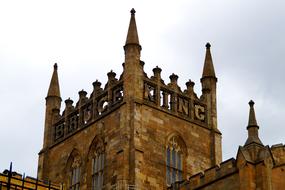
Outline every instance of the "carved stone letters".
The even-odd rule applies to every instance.
[[[92,116],[92,108],[91,104],[87,106],[83,109],[83,121],[85,125],[87,123],[91,120]]]
[[[204,107],[200,105],[196,104],[195,107],[195,117],[199,120],[204,121],[205,119],[205,107]]]
[[[110,88],[103,91],[96,91],[97,94],[93,95],[93,97],[89,99],[87,97],[83,104],[77,107],[76,107],[62,116],[58,118],[57,122],[54,126],[54,131],[53,135],[54,141],[57,141],[65,136],[65,135],[76,132],[78,128],[86,126],[93,121],[100,117],[103,113],[107,111],[112,110],[113,106],[123,101],[123,94],[124,96],[123,88],[123,84],[119,83]],[[69,109],[66,108],[65,111]]]
[[[64,136],[64,123],[62,123],[58,125],[55,127],[55,140],[56,140]]]
[[[174,90],[163,84],[159,83],[156,82],[158,81],[151,82],[153,81],[145,81],[144,84],[144,101],[150,103],[155,103],[157,107],[165,111],[167,111],[175,115],[181,116],[184,118],[186,118],[200,121],[205,122],[206,116],[206,105],[200,100],[185,93],[180,91]]]
[[[189,113],[189,101],[180,97],[178,97],[178,112],[182,113],[186,115],[190,114]]]
[[[146,83],[145,82],[144,93],[144,98],[152,102],[155,102],[155,88],[152,86]]]
[[[99,99],[97,107],[98,113],[100,114],[107,110],[108,106],[108,96],[106,95],[107,96],[103,96],[103,97]]]

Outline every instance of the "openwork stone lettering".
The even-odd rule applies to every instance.
[[[74,115],[69,118],[68,133],[72,132],[73,131],[77,128],[78,124],[78,115],[76,114]]]
[[[154,80],[146,78],[144,82],[144,100],[146,103],[150,103],[160,109],[165,110],[176,115],[193,120],[197,120],[201,122],[205,122],[206,109],[206,105],[200,100],[197,97],[189,95],[189,93],[178,90],[179,88],[174,89],[157,80]],[[159,94],[156,93],[159,92]]]
[[[124,95],[123,90],[123,86],[122,81],[120,81],[104,90],[98,90],[94,92],[90,99],[86,98],[83,104],[76,107],[72,109],[66,107],[65,114],[64,114],[56,119],[56,123],[54,125],[54,141],[56,142],[68,135],[75,132],[79,129],[88,125],[92,122],[99,118],[103,114],[113,110],[112,109],[116,107],[114,106],[124,101],[123,100]],[[68,106],[72,107],[72,103]]]
[[[186,115],[190,114],[189,113],[189,101],[186,99],[179,97],[178,100],[178,112],[182,113]]]
[[[64,136],[64,123],[62,123],[56,126],[55,127],[55,140],[56,140]]]
[[[145,83],[144,92],[144,98],[152,102],[155,102],[156,101],[155,94],[156,96],[155,87],[147,83]]]
[[[123,86],[119,86],[119,87],[114,89],[113,94],[113,103],[115,104],[121,102],[123,99]]]
[[[87,122],[91,121],[92,115],[92,108],[91,104],[87,106],[83,109],[83,120],[84,124],[89,123]]]
[[[108,104],[109,106],[108,101],[108,96],[106,95],[102,97],[101,97],[98,102],[97,109],[97,110],[99,114],[100,115],[108,109]]]
[[[200,105],[195,105],[195,117],[199,120],[204,121],[205,119],[205,107],[204,107]]]
[[[169,109],[170,107],[170,100],[169,102],[170,98],[169,99],[170,95],[167,91],[161,90],[161,97],[162,97],[161,101],[161,105],[160,106],[166,109]]]

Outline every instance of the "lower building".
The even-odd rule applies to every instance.
[[[63,185],[60,185],[54,184],[50,182],[45,182],[28,176],[22,175],[16,172],[13,172],[12,169],[12,162],[9,170],[6,170],[2,173],[0,173],[0,190],[64,190]]]
[[[174,183],[169,189],[178,190],[246,190],[280,190],[285,189],[285,146],[281,144],[274,145],[270,147],[263,145],[258,136],[258,130],[259,128],[256,122],[252,100],[250,103],[250,108],[249,123],[247,128],[248,132],[248,137],[244,145],[239,147],[236,158],[229,159],[216,166],[192,176],[186,180]]]

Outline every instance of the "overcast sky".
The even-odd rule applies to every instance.
[[[191,79],[196,83],[195,90],[197,94],[201,94],[200,78],[202,73],[206,42],[210,42],[218,83],[217,91],[218,105],[218,125],[223,135],[223,160],[235,157],[239,145],[243,145],[247,138],[248,104],[250,99],[254,99],[257,120],[260,127],[259,133],[262,143],[271,145],[285,142],[284,130],[285,102],[283,98],[285,91],[285,67],[284,62],[285,56],[285,0],[213,0],[141,1],[137,0],[123,1],[93,1],[51,0],[47,1],[35,0],[2,0],[0,4],[0,121],[0,172],[9,167],[10,160],[14,163],[14,168],[20,173],[24,172],[28,175],[36,177],[38,153],[42,147],[44,123],[45,100],[53,68],[53,63],[58,63],[59,69],[59,77],[62,99],[70,97],[74,100],[78,101],[78,91],[85,89],[89,95],[92,90],[92,82],[98,79],[105,85],[108,72],[112,69],[119,75],[122,71],[122,64],[124,60],[123,46],[125,42],[130,16],[129,10],[134,7],[137,11],[136,18],[140,42],[142,46],[142,54],[141,58],[145,63],[145,70],[150,77],[153,68],[157,65],[162,68],[162,76],[165,82],[169,81],[169,74],[174,73],[179,76],[179,85],[185,90],[185,82]]]

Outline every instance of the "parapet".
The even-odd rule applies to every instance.
[[[69,99],[65,100],[65,108],[61,115],[60,110],[54,109],[53,112],[53,142],[56,143],[73,134],[77,131],[87,126],[103,117],[115,109],[123,103],[123,79],[118,80],[115,76],[117,75],[112,71],[108,73],[108,81],[104,88],[105,89],[101,88],[101,84],[97,79],[93,84],[93,91],[88,98],[87,92],[83,90],[79,91],[79,99],[74,107],[73,100]]]
[[[194,189],[200,187],[218,180],[224,177],[235,173],[238,172],[238,168],[236,166],[236,160],[233,158],[230,159],[225,161],[220,164],[206,170],[202,173],[202,172],[199,173],[190,177],[188,181],[190,187]]]
[[[284,165],[285,163],[285,144],[284,146],[281,142],[280,144],[272,145],[270,149],[274,159],[275,165],[275,166]]]
[[[206,114],[207,108],[206,104],[203,99],[203,96],[199,99],[193,89],[195,84],[195,83],[190,80],[186,83],[186,88],[183,92],[178,84],[178,75],[174,74],[169,76],[170,81],[167,85],[161,78],[161,73],[162,69],[157,66],[153,70],[153,76],[149,77],[145,76],[144,79],[144,91],[143,93],[144,103],[155,108],[174,115],[193,122],[197,122],[201,125],[206,127]]]
[[[53,109],[53,143],[55,144],[70,136],[79,130],[86,127],[100,119],[116,109],[121,105],[124,104],[124,84],[124,71],[119,79],[116,78],[116,73],[111,70],[107,75],[108,76],[108,80],[103,89],[100,82],[97,79],[93,84],[93,90],[89,97],[87,96],[87,92],[83,90],[79,91],[79,99],[74,106],[73,104],[73,100],[69,99],[65,100],[65,109],[61,114],[59,109]],[[161,78],[161,70],[158,66],[153,69],[153,76],[149,77],[145,73],[142,77],[143,85],[142,97],[143,97],[142,103],[152,107],[192,122],[197,123],[201,126],[208,127],[207,124],[206,119],[207,106],[203,98],[203,96],[199,99],[193,89],[195,83],[190,80],[186,83],[186,88],[183,92],[177,82],[179,77],[175,74],[170,75],[170,81],[167,85]]]

